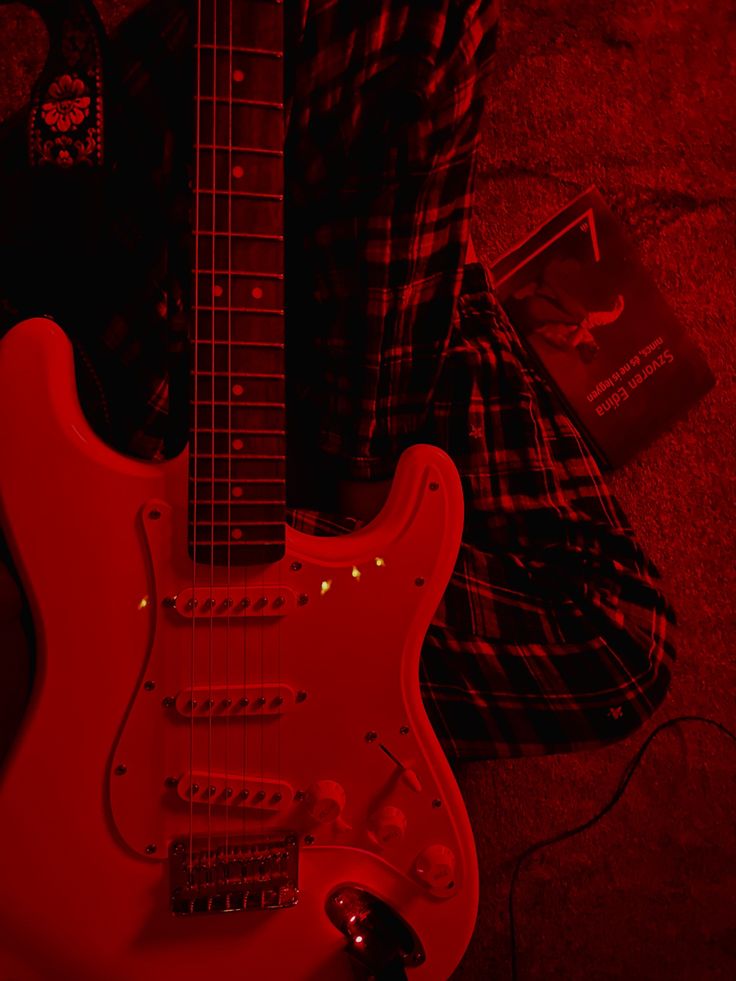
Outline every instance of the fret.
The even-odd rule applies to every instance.
[[[196,393],[201,400],[208,403],[214,402],[238,406],[249,403],[260,405],[269,404],[277,404],[284,401],[284,380],[283,375],[257,370],[262,368],[263,354],[274,356],[273,361],[279,361],[283,358],[280,353],[274,350],[261,349],[255,354],[242,348],[235,348],[229,353],[223,349],[224,345],[218,345],[214,350],[214,367],[221,373],[215,374],[215,383],[214,399],[211,388],[197,388]],[[193,365],[197,372],[198,381],[212,383],[213,351],[199,347],[196,352]],[[229,375],[229,369],[236,370],[242,380],[235,383],[240,386],[235,392],[231,386],[224,385],[218,379]]]
[[[276,236],[283,237],[283,206],[280,201],[261,198],[238,197],[220,194],[199,194],[197,206],[199,233],[230,233],[242,228],[249,228],[249,235]]]
[[[231,509],[234,511],[238,508],[247,507],[278,507],[286,504],[286,498],[273,499],[252,499],[232,498],[206,499],[198,498],[197,503],[197,507],[211,507]]]
[[[205,375],[209,378],[213,378],[224,377],[230,379],[244,379],[248,377],[248,372],[244,372],[214,371],[208,371]],[[239,404],[270,404],[268,403],[252,403],[243,402]]]
[[[286,433],[285,429],[265,428],[261,429],[221,428],[208,429],[201,427],[198,433],[199,441],[199,448],[203,450],[203,441],[210,445],[214,436],[215,443],[227,443],[229,438],[233,443],[233,449],[244,455],[246,443],[244,437],[248,437],[248,445],[252,447],[260,441],[272,440],[279,441]]]
[[[220,145],[203,143],[194,143],[195,150],[206,151],[223,152],[229,155],[236,154],[245,154],[262,155],[277,158],[283,158],[284,154],[282,149],[276,148],[269,148],[250,146],[239,146],[227,144]]]
[[[229,187],[223,187],[219,188],[213,187],[200,186],[195,190],[195,194],[204,195],[226,195],[233,198],[240,198],[254,200],[265,200],[279,202],[283,201],[283,195],[274,193],[265,193],[250,191],[232,189]]]
[[[273,430],[269,426],[269,419],[262,427],[267,431],[259,436],[251,436],[250,440],[255,444],[259,441],[270,441],[271,445],[260,448],[265,452],[271,453],[276,452],[280,453],[284,446],[285,414],[281,414],[273,420],[274,424]],[[212,445],[212,431],[207,425],[208,420],[197,418],[197,440],[195,446],[193,440],[191,449],[200,455],[209,456]],[[252,456],[251,452],[237,447],[233,458],[247,459]],[[216,446],[224,451],[228,448],[223,436],[216,436]],[[258,445],[251,445],[250,449],[255,451]],[[265,421],[261,418],[254,420],[260,423]],[[222,423],[222,418],[215,420]]]
[[[283,113],[269,106],[252,105],[247,103],[239,104],[210,100],[199,100],[197,110],[199,141],[224,146],[234,145],[255,144],[267,149],[278,150],[283,149]]]
[[[201,398],[192,400],[194,405],[204,404],[206,407],[215,406],[226,406],[235,409],[256,407],[261,408],[284,408],[284,404],[283,400],[263,400],[259,401],[237,397],[234,399],[218,398],[219,381],[215,380],[215,398]],[[199,383],[206,383],[210,377],[206,375],[199,379],[197,387],[197,395],[203,395]]]
[[[203,97],[215,95],[254,99],[258,101],[283,101],[284,81],[284,62],[280,52],[272,52],[262,48],[241,46],[224,50],[210,46],[200,46],[198,55],[200,71],[198,94]]]
[[[191,367],[201,376],[212,378],[213,368],[217,379],[232,372],[246,379],[249,395],[260,401],[283,401],[283,375],[253,370],[263,366],[254,363],[253,358],[247,350],[235,347],[231,349],[226,343],[216,343],[204,348],[201,343],[195,349]]]
[[[264,316],[269,316],[284,317],[284,309],[270,309],[254,307],[229,307],[227,312],[234,313],[257,314]],[[218,306],[209,306],[198,304],[192,308],[197,311],[222,311],[224,307]]]
[[[198,98],[200,102],[219,103],[229,106],[251,106],[266,109],[282,111],[284,107],[283,102],[276,102],[265,100],[259,100],[236,97],[229,95],[204,95],[200,94]]]
[[[211,342],[210,352],[205,350],[200,346],[205,342],[200,342],[194,360],[197,376],[197,382],[219,384],[218,379],[226,379],[233,384],[227,386],[222,393],[222,398],[216,395],[213,401],[236,405],[251,405],[278,404],[283,401],[282,396],[284,374],[261,372],[251,372],[248,361],[244,364],[241,360],[246,353],[241,347],[227,352],[227,343]],[[273,383],[271,387],[266,387],[265,392],[273,394],[275,398],[244,399],[245,394],[254,395],[253,385],[259,381],[265,383],[269,382]],[[223,360],[230,358],[230,363],[226,363],[224,367],[213,366],[211,354],[213,345]],[[209,394],[203,401],[210,404],[213,400]],[[208,367],[204,367],[202,361],[207,356]],[[204,390],[199,390],[200,396]]]
[[[284,238],[282,234],[255,233],[251,232],[245,233],[218,229],[216,230],[205,228],[195,232],[195,236],[199,238],[206,236],[219,236],[234,239],[259,239],[274,241],[283,242]]]
[[[192,404],[196,406],[199,410],[201,408],[237,412],[244,412],[255,407],[260,409],[265,408],[275,408],[283,409],[285,404],[275,399],[271,402],[251,402],[244,404],[236,402],[213,402],[202,400],[192,400]],[[237,432],[248,432],[248,430],[239,428]],[[223,431],[231,432],[229,428]],[[207,430],[212,433],[212,428]]]
[[[284,477],[257,478],[253,477],[248,479],[248,484],[280,484],[284,483]],[[230,484],[230,477],[200,477],[198,476],[194,478],[196,482],[217,483],[225,483]]]
[[[226,428],[224,429],[212,429],[208,431],[210,435],[214,433],[215,435],[226,434],[230,436],[253,435],[266,435],[270,436],[279,435],[286,435],[285,431],[264,430],[256,429],[232,429]]]
[[[247,498],[241,495],[245,485],[235,482],[232,489],[239,491],[233,496],[218,496],[210,491],[210,497],[197,497],[197,507],[228,509],[229,513],[235,514],[239,509],[266,508],[276,508],[285,504],[287,500],[283,494],[275,498]],[[208,486],[212,481],[207,481]]]
[[[263,401],[259,402],[251,401],[235,402],[229,401],[193,400],[193,404],[198,407],[203,404],[206,408],[213,406],[228,406],[234,408],[264,408],[285,409],[284,402],[269,402]]]
[[[281,537],[275,540],[269,539],[255,539],[233,540],[229,539],[223,540],[202,540],[197,537],[196,542],[197,549],[215,546],[221,546],[228,549],[232,546],[233,549],[238,548],[246,549],[250,546],[273,546],[278,545],[281,541]]]
[[[248,55],[268,57],[279,59],[283,59],[283,52],[280,50],[250,47],[239,45],[217,45],[209,43],[198,43],[194,46],[196,50],[205,51],[212,51],[228,53],[243,53]]]
[[[284,409],[285,405],[284,400],[256,401],[252,400],[234,401],[204,399],[193,400],[193,406],[202,407],[208,409],[212,408],[216,409],[220,407],[233,411],[257,408],[261,409],[265,408]]]
[[[216,479],[226,479],[232,486],[250,483],[253,478],[277,478],[285,483],[286,478],[285,458],[280,457],[273,459],[230,459],[207,456],[196,458],[190,453],[190,475],[205,484],[210,484]]]
[[[190,458],[212,460],[238,460],[242,461],[263,460],[285,460],[285,454],[256,454],[250,453],[246,456],[235,453],[190,453]]]
[[[219,189],[230,189],[236,196],[259,195],[266,200],[279,201],[283,199],[284,184],[281,159],[270,155],[255,156],[251,153],[241,152],[231,152],[224,148],[202,150],[199,156],[197,178],[202,193],[219,193]]]
[[[219,268],[256,269],[273,274],[281,273],[283,269],[283,236],[259,236],[250,238],[224,233],[202,233],[197,236],[196,247],[197,266],[212,265]]]
[[[266,349],[274,348],[283,349],[283,342],[276,342],[262,341],[258,342],[234,339],[227,339],[195,338],[189,343],[196,348],[204,348],[231,347],[237,349],[249,348]],[[256,378],[260,377],[265,378],[285,378],[284,372],[273,372],[267,373],[247,372],[250,376]]]
[[[191,364],[199,380],[205,382],[236,375],[241,377],[233,379],[233,386],[238,385],[237,389],[226,387],[218,390],[214,401],[232,401],[235,405],[247,397],[259,401],[282,401],[283,379],[273,378],[261,378],[261,383],[254,386],[260,376],[281,373],[274,369],[283,368],[283,344],[265,342],[258,344],[246,342],[227,344],[226,332],[219,331],[217,340],[197,341],[193,346]],[[243,329],[242,325],[233,324],[233,334]],[[213,400],[208,388],[205,402]]]
[[[236,518],[236,523],[238,526],[243,525],[265,525],[269,527],[273,525],[282,525],[284,521],[244,521],[240,518]],[[218,528],[229,527],[234,522],[230,521],[206,521],[197,521],[197,524],[202,524]]]
[[[248,422],[258,423],[264,432],[258,435],[251,435],[248,440],[243,439],[244,447],[237,455],[245,459],[253,451],[260,449],[266,452],[282,452],[284,448],[285,425],[286,419],[284,413],[264,419],[262,415],[256,413]],[[211,422],[227,424],[228,420],[227,409],[222,409],[222,415],[216,413],[198,413],[196,417],[196,424],[197,434],[196,445],[191,447],[199,452],[208,455],[212,447],[212,435]],[[218,449],[227,449],[227,441],[224,435],[216,437]],[[262,445],[255,441],[266,441]]]
[[[239,374],[246,376],[251,384],[255,381],[279,381],[287,376],[281,371],[241,371]],[[199,347],[220,348],[226,349],[230,346],[230,342],[226,341],[194,341]],[[220,402],[208,402],[209,405],[242,405],[242,402],[231,402],[226,399]],[[222,371],[215,371],[215,378],[230,374],[226,368]],[[237,344],[237,341],[233,341],[232,344]],[[207,372],[207,374],[212,374],[212,372]]]
[[[230,508],[232,502],[226,500],[215,502],[217,520],[237,522],[241,511]],[[284,522],[286,515],[286,505],[284,500],[276,503],[262,506],[265,510],[261,516],[267,520]],[[195,524],[203,525],[211,523],[211,514],[206,510],[200,511],[200,502],[197,503],[198,512],[195,523],[194,512],[190,509],[188,520],[191,527]],[[241,513],[249,515],[249,520],[257,520],[260,512],[255,508]]]
[[[283,342],[273,341],[258,341],[221,338],[214,339],[210,338],[196,338],[191,341],[191,345],[200,346],[210,346],[227,345],[235,348],[264,349],[268,349],[272,348],[283,349],[284,345]],[[279,377],[285,377],[282,373]]]
[[[234,402],[212,402],[207,399],[192,399],[192,405],[204,405],[208,406],[215,405],[227,405],[236,408],[244,408],[251,409],[255,408],[262,409],[282,409],[286,408],[286,403],[282,402],[254,402],[250,401]]]
[[[228,276],[252,278],[276,279],[282,281],[284,277],[282,273],[272,272],[264,272],[252,270],[195,269],[193,269],[194,274],[214,276],[216,277],[221,276],[227,277]]]

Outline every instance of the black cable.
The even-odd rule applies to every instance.
[[[651,732],[625,767],[617,787],[609,801],[594,815],[582,824],[531,845],[519,855],[513,870],[508,896],[509,931],[511,951],[511,973],[512,981],[518,981],[516,929],[514,911],[514,896],[518,880],[523,866],[530,857],[548,847],[566,840],[587,830],[596,824],[611,811],[621,798],[653,740],[663,731],[681,723],[699,722],[714,727],[736,743],[736,734],[725,725],[711,718],[695,715],[675,717],[662,722]]]

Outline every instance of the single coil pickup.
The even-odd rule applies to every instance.
[[[291,612],[296,605],[296,597],[292,590],[283,586],[266,586],[255,588],[237,588],[234,584],[217,587],[189,587],[164,602],[182,616],[188,618],[225,619],[255,617],[282,617]]]
[[[288,834],[267,839],[240,838],[236,836],[174,840],[170,848],[171,911],[180,915],[272,909],[294,906],[298,898],[298,842],[295,835]]]
[[[305,697],[303,692],[299,698],[291,687],[277,684],[226,686],[220,685],[195,687],[183,690],[178,693],[175,700],[176,709],[184,717],[197,719],[225,719],[270,716],[277,716],[289,711]]]
[[[241,774],[237,775],[195,771],[184,775],[177,781],[176,788],[179,798],[183,801],[209,807],[222,807],[238,810],[247,809],[277,812],[290,807],[294,799],[294,789],[284,781],[265,779],[259,775]]]

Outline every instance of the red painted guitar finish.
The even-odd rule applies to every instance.
[[[473,841],[462,799],[422,707],[418,681],[419,647],[457,557],[462,521],[462,496],[455,468],[440,450],[419,445],[403,455],[388,503],[369,527],[349,536],[323,540],[287,530],[284,559],[264,567],[200,569],[194,594],[187,544],[187,455],[160,466],[118,456],[93,435],[77,402],[70,344],[48,320],[31,320],[16,327],[0,345],[0,496],[4,522],[35,616],[38,656],[33,698],[0,787],[3,886],[0,890],[0,978],[4,981],[144,981],[148,979],[269,978],[279,981],[342,981],[355,976],[345,948],[363,942],[349,924],[342,933],[327,914],[339,887],[356,886],[389,904],[414,931],[419,962],[406,965],[409,978],[446,981],[467,946],[476,916],[477,876]],[[172,894],[182,906],[261,903],[284,908],[180,916],[172,914]],[[188,891],[170,873],[189,859],[200,863],[196,888]],[[206,865],[216,871],[218,846],[233,880],[208,889]]]

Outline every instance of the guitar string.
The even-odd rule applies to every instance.
[[[229,0],[228,51],[228,186],[227,291],[227,329],[228,343],[227,348],[228,418],[228,438],[232,437],[232,308],[233,304],[232,289],[233,282],[232,269],[232,187],[233,159],[232,148],[234,144],[233,119],[233,0]],[[232,459],[228,453],[227,511],[228,542],[227,547],[227,585],[226,596],[231,598],[231,550],[232,494],[233,490],[232,477]],[[225,679],[226,699],[230,701],[230,663],[231,619],[226,615],[225,634]],[[225,725],[224,773],[228,782],[230,778],[230,719],[228,706]],[[224,817],[225,831],[225,862],[229,862],[230,799],[226,804]]]
[[[194,297],[194,366],[190,383],[192,387],[192,407],[191,416],[192,430],[190,450],[193,454],[192,473],[192,584],[191,602],[196,598],[197,543],[198,533],[198,452],[199,446],[198,431],[200,419],[199,402],[199,299],[200,237],[201,135],[201,80],[202,0],[197,1],[197,34],[195,118],[195,211],[194,222],[195,236]],[[193,786],[194,778],[194,708],[193,703],[190,708],[189,758],[189,839],[188,880],[192,885],[193,875],[194,800]],[[190,668],[190,701],[194,700],[196,633],[196,609],[192,609]]]
[[[248,742],[247,735],[248,731],[247,716],[248,706],[246,705],[243,710],[241,741],[241,793],[246,789],[247,758]],[[248,684],[247,659],[248,610],[244,607],[242,623],[242,660],[243,698],[247,699]],[[241,835],[245,838],[247,830],[247,803],[244,799],[241,803]],[[242,570],[243,588],[243,597],[247,599],[247,566],[244,561]],[[244,899],[244,904],[247,908],[247,895]]]
[[[247,789],[246,781],[247,777],[248,730],[247,715],[249,707],[246,703],[243,710],[241,741],[241,793]],[[248,616],[247,606],[243,611],[242,626],[242,662],[243,698],[247,700],[248,684],[247,658]],[[241,835],[245,839],[247,831],[247,819],[248,811],[247,802],[244,798],[241,802]],[[243,597],[247,600],[247,565],[244,559],[242,568],[243,590]],[[232,175],[232,156],[230,156],[229,163],[230,174]],[[229,237],[229,246],[233,241],[232,233]],[[244,896],[244,903],[247,908],[247,896]],[[234,138],[230,144],[234,144]],[[233,230],[231,225],[229,232]]]
[[[260,604],[259,627],[257,634],[258,639],[259,689],[259,702],[263,707],[264,689],[264,626],[265,604]],[[264,770],[264,737],[263,728],[261,724],[258,729],[259,782],[259,794],[263,786]],[[264,832],[264,812],[262,806],[257,808],[255,817],[261,839]],[[259,573],[260,593],[261,597],[265,597],[265,564],[259,562]]]
[[[210,604],[208,611],[208,721],[207,766],[208,779],[206,795],[207,805],[207,846],[208,866],[211,865],[212,847],[212,821],[213,795],[210,789],[213,785],[213,710],[212,697],[214,654],[214,616],[210,605],[214,597],[215,543],[215,504],[216,482],[215,478],[216,456],[215,450],[216,430],[215,424],[216,402],[215,342],[217,335],[216,257],[217,199],[215,192],[217,185],[216,160],[217,134],[217,113],[218,81],[217,77],[218,31],[218,1],[213,0],[212,85],[212,167],[210,195],[211,240],[210,253],[210,335],[212,356],[210,360],[211,381],[210,390],[212,405],[210,416],[210,523],[209,546],[210,566],[209,570]]]
[[[278,689],[280,696],[282,691],[282,637],[283,617],[279,616],[276,628],[276,670]],[[287,560],[286,547],[286,513],[284,504],[279,506],[278,513],[283,523],[284,545],[284,552],[277,566],[277,579],[278,595],[282,596],[284,564]],[[282,724],[283,716],[279,713],[276,730],[276,747],[277,779],[280,787],[282,776]],[[282,67],[280,75],[278,101],[284,104],[283,58],[281,62]],[[279,130],[279,145],[283,150],[284,140],[284,125],[282,108]],[[283,235],[284,208],[282,203],[278,209],[279,233]],[[280,47],[283,53],[284,8],[281,4],[280,16],[281,20],[281,40]],[[279,306],[283,311],[285,304],[285,282],[282,277],[281,299]],[[286,436],[280,436],[282,453],[286,453]],[[284,160],[281,156],[281,180],[278,185],[283,189],[283,178]],[[285,469],[284,463],[284,485],[280,497],[285,501],[286,492]],[[285,380],[281,380],[281,399],[285,400]],[[284,320],[282,314],[281,325],[281,339],[285,342]],[[282,353],[281,373],[285,375],[285,353]],[[282,416],[284,421],[283,430],[286,431],[286,414],[284,405]],[[284,273],[283,260],[280,269]]]

